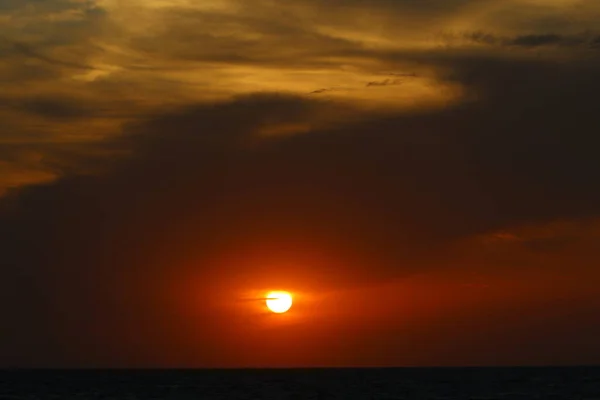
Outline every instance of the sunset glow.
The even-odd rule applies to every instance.
[[[600,92],[600,0],[0,0],[0,369],[18,367],[262,368],[600,364],[600,135],[598,96]]]

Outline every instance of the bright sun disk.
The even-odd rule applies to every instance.
[[[292,297],[290,293],[282,291],[271,291],[266,296],[266,304],[270,311],[277,313],[285,313],[291,308],[292,304]]]

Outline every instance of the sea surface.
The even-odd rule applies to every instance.
[[[165,399],[181,400],[242,399],[428,399],[434,400],[449,399],[531,399],[600,400],[600,368],[584,367],[565,368],[433,368],[355,369],[202,370],[0,370],[0,399],[30,400],[39,399],[114,399],[138,400]]]

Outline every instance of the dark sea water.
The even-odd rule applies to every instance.
[[[0,371],[0,399],[125,399],[129,400],[146,399],[327,399],[494,399],[537,399],[600,400],[600,368],[578,367],[574,368],[463,368],[381,369],[311,369],[265,370],[71,370],[14,370]]]

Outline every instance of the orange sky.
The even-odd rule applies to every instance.
[[[244,367],[587,364],[600,362],[600,290],[600,208],[597,97],[600,87],[600,3],[593,0],[327,0],[203,0],[51,0],[40,2],[4,0],[0,10],[0,366],[125,366]],[[260,297],[268,290],[288,290],[296,296],[291,311],[280,316],[268,313]]]

